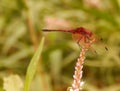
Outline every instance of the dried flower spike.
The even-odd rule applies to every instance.
[[[85,58],[85,54],[87,50],[91,47],[92,43],[96,42],[95,41],[95,36],[94,38],[91,32],[90,33],[88,32],[88,33],[92,35],[90,36],[85,37],[87,36],[83,36],[83,41],[82,39],[83,45],[81,46],[82,48],[82,50],[81,50],[79,58],[78,57],[77,62],[75,67],[75,71],[73,76],[74,80],[71,88],[70,86],[69,89],[66,91],[80,91],[82,89],[82,85],[85,83],[82,81],[81,80],[83,72],[84,71],[82,71]],[[87,33],[86,31],[86,35],[89,35]],[[86,39],[88,39],[87,43],[86,40]],[[80,42],[81,44],[81,41]]]

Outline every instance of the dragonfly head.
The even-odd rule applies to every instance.
[[[77,43],[83,46],[89,46],[95,42],[96,40],[94,34],[90,31],[83,27],[78,27],[80,28],[76,28],[73,33],[74,34],[76,38],[75,38],[77,41]]]

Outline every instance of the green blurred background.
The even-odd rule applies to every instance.
[[[23,80],[25,77],[27,68],[29,63],[37,48],[42,36],[45,36],[45,41],[40,61],[38,65],[37,71],[35,76],[32,82],[30,87],[30,91],[66,91],[67,87],[70,86],[73,80],[74,67],[80,52],[80,49],[76,43],[72,39],[71,34],[67,33],[58,32],[50,33],[44,33],[41,31],[43,28],[54,29],[63,29],[74,28],[82,26],[90,30],[96,34],[98,40],[96,44],[93,45],[93,49],[97,51],[97,55],[94,52],[88,51],[86,55],[86,58],[83,70],[83,80],[85,83],[83,87],[83,91],[120,91],[120,0],[25,0],[0,0],[0,88],[3,89],[3,77],[7,75],[14,74],[18,74]],[[105,47],[107,47],[108,51],[105,50]],[[99,40],[101,37],[103,40]]]

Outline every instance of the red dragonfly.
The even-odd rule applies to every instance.
[[[77,43],[79,45],[82,47],[88,47],[93,43],[96,41],[94,34],[90,31],[83,27],[81,27],[77,28],[68,30],[55,30],[43,29],[43,31],[47,32],[51,32],[55,31],[60,32],[67,32],[72,33],[72,36],[73,38]]]

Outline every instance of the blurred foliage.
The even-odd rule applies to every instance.
[[[31,85],[31,91],[41,91],[42,87],[46,88],[53,89],[53,91],[66,91],[66,88],[71,85],[72,80],[73,81],[72,77],[76,60],[79,55],[80,49],[76,43],[71,39],[71,34],[67,33],[56,33],[58,32],[50,33],[45,33],[41,32],[42,28],[55,28],[53,29],[62,28],[74,28],[82,26],[90,30],[96,34],[98,41],[94,46],[93,44],[93,49],[97,51],[97,55],[96,53],[90,51],[86,54],[86,58],[84,66],[84,74],[83,79],[85,83],[83,91],[120,91],[120,0],[25,0],[0,0],[0,87],[2,91],[2,85],[3,83],[2,78],[7,75],[15,73],[20,75],[24,79],[29,62],[37,48],[39,41],[43,35],[46,37],[42,55],[39,65],[42,65],[44,70],[41,70],[41,67],[37,69],[36,75]],[[103,38],[102,42],[98,39]],[[105,50],[105,47],[107,47],[108,51]],[[41,76],[43,78],[41,81]],[[41,84],[44,86],[39,86]]]

